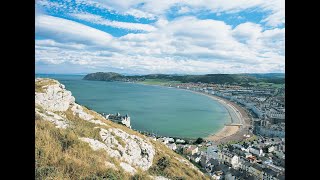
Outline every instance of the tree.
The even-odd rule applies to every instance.
[[[203,138],[199,138],[201,137],[197,138],[198,139],[194,142],[197,144],[202,144],[200,143],[204,142]]]
[[[268,153],[268,147],[266,147],[262,148],[262,149],[264,153]]]

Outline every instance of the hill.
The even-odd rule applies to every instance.
[[[285,80],[284,78],[284,74],[279,73],[261,74],[217,74],[195,75],[182,75],[154,74],[135,76],[125,76],[120,74],[109,72],[106,73],[100,72],[96,73],[92,73],[87,75],[82,79],[87,80],[113,81],[143,81],[153,79],[164,81],[174,81],[184,83],[194,82],[222,84],[238,84],[247,85],[250,83],[265,83],[284,84]]]
[[[125,76],[122,75],[117,73],[111,72],[103,73],[105,72],[96,72],[98,73],[94,73],[86,75],[83,79],[86,80],[94,80],[103,81],[101,80],[106,81],[113,81],[122,80]]]
[[[36,179],[122,179],[126,180],[133,179],[156,179],[160,180],[171,179],[209,179],[192,164],[181,156],[177,154],[159,142],[145,136],[133,130],[104,118],[103,116],[76,103],[72,93],[56,80],[44,78],[37,78],[35,81],[35,171]]]

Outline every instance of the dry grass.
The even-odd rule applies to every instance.
[[[58,82],[54,80],[46,78],[43,79],[39,81],[35,82],[35,92],[40,93],[44,93],[46,89],[47,88],[43,86],[45,86],[57,84]]]
[[[210,178],[204,175],[198,170],[192,168],[176,159],[176,158],[183,159],[185,159],[183,157],[171,150],[161,143],[157,141],[151,141],[154,146],[157,147],[156,152],[155,159],[154,157],[153,165],[149,170],[150,174],[164,176],[171,179],[208,179]],[[163,159],[164,157],[166,160],[167,165],[164,169],[159,162],[159,160]],[[158,166],[160,165],[161,167]]]
[[[36,141],[35,143],[36,147],[35,151],[36,163],[36,179],[97,179],[105,177],[109,177],[109,179],[127,179],[128,175],[124,174],[123,171],[116,171],[112,169],[107,169],[105,165],[105,161],[114,162],[116,159],[109,158],[104,151],[93,151],[87,143],[80,141],[74,131],[66,129],[57,129],[50,122],[42,121],[36,121],[36,126],[35,130],[36,136]]]
[[[156,154],[154,158],[153,166],[148,171],[144,172],[139,170],[137,174],[133,176],[124,173],[119,165],[119,161],[115,158],[111,158],[103,151],[93,151],[88,144],[78,139],[78,137],[86,137],[96,139],[102,141],[102,140],[99,134],[100,129],[95,127],[99,127],[107,129],[108,127],[91,123],[87,121],[82,120],[69,109],[64,113],[66,117],[71,123],[73,125],[67,129],[57,129],[50,122],[42,121],[36,121],[36,179],[100,179],[104,177],[109,177],[106,179],[150,179],[149,175],[158,176],[163,176],[172,179],[209,179],[197,170],[194,169],[177,160],[176,158],[185,159],[174,152],[161,143],[156,141],[149,140],[156,149]],[[128,133],[147,139],[145,136],[124,126],[109,121],[100,115],[92,111],[88,110],[89,113],[101,121],[114,128],[118,128]],[[119,170],[109,169],[104,165],[105,161],[113,162]],[[161,165],[158,160],[165,158],[165,166]],[[118,142],[123,146],[125,146],[124,142],[118,137]]]
[[[36,117],[36,147],[35,152],[36,160],[36,179],[100,179],[107,178],[105,179],[142,180],[146,180],[151,179],[149,175],[156,176],[163,176],[172,179],[209,179],[200,172],[178,161],[176,158],[185,159],[159,142],[150,140],[145,136],[125,126],[107,120],[101,115],[84,107],[82,108],[85,112],[94,116],[94,119],[97,119],[106,124],[108,126],[95,124],[81,119],[78,115],[74,115],[70,108],[64,112],[55,112],[64,117],[70,122],[70,127],[66,129],[58,129],[51,123],[46,121],[42,121],[40,117]],[[85,137],[103,141],[99,135],[100,129],[95,127],[107,129],[111,127],[120,129],[129,134],[137,136],[152,143],[155,148],[156,152],[154,159],[153,165],[149,170],[144,172],[138,169],[138,173],[133,176],[131,176],[122,170],[117,159],[109,157],[105,151],[93,151],[90,147],[88,143],[80,141],[78,137]],[[106,161],[114,163],[118,170],[111,169],[105,166]],[[125,144],[121,138],[117,138],[118,142],[125,148]],[[37,107],[42,112],[46,112],[41,107]],[[39,84],[39,88],[45,84]]]
[[[73,115],[73,113],[71,109],[70,108],[64,113],[66,117],[71,123],[72,124],[70,128],[73,131],[80,137],[85,137],[95,139],[101,141],[103,141],[102,140],[99,134],[100,130],[99,128],[94,128],[97,127],[107,129],[108,127],[101,125],[94,124],[90,122],[86,121],[82,119],[77,115]]]
[[[152,179],[148,173],[140,170],[138,170],[136,174],[129,179],[132,180],[152,180]]]
[[[123,148],[124,147],[126,146],[125,142],[120,138],[121,137],[115,136],[115,138]]]

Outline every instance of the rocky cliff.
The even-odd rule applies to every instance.
[[[182,157],[158,142],[126,127],[109,121],[99,114],[75,103],[75,99],[70,91],[66,90],[64,85],[53,79],[47,79],[37,78],[35,81],[35,94],[36,146],[35,151],[36,159],[36,178],[39,179],[208,179],[197,168]]]

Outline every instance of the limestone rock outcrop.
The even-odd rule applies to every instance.
[[[121,157],[121,159],[130,164],[140,168],[143,170],[145,170],[149,169],[152,165],[153,159],[155,154],[155,150],[148,140],[145,140],[135,135],[131,135],[125,132],[120,129],[112,128],[107,129],[109,130],[103,129],[101,129],[100,134],[101,137],[106,145],[110,147],[114,152],[111,154],[117,154],[116,151],[118,151]]]
[[[135,173],[137,167],[144,171],[149,169],[152,166],[153,158],[155,154],[155,150],[148,139],[144,139],[135,135],[127,133],[120,129],[114,128],[105,129],[100,127],[100,135],[104,142],[98,140],[86,137],[79,137],[80,140],[89,143],[90,147],[94,150],[104,149],[109,156],[118,158],[122,163],[121,167],[126,171],[130,173]],[[36,81],[41,81],[43,90],[35,93],[35,104],[40,108],[36,108],[36,114],[42,118],[55,124],[57,128],[67,128],[70,126],[70,122],[64,117],[60,113],[70,109],[74,116],[78,116],[80,119],[99,125],[109,126],[107,124],[97,119],[92,115],[85,111],[83,107],[75,102],[75,99],[70,91],[66,90],[64,85],[61,84],[57,81],[37,78]]]
[[[38,78],[37,77],[36,81],[43,81],[44,85],[46,82],[44,81],[49,81],[47,85],[42,86],[42,89],[44,89],[43,93],[39,92],[35,92],[35,104],[38,105],[47,110],[53,111],[66,111],[69,107],[71,105],[75,102],[75,98],[73,97],[71,92],[65,89],[65,86],[59,83],[58,81]]]

